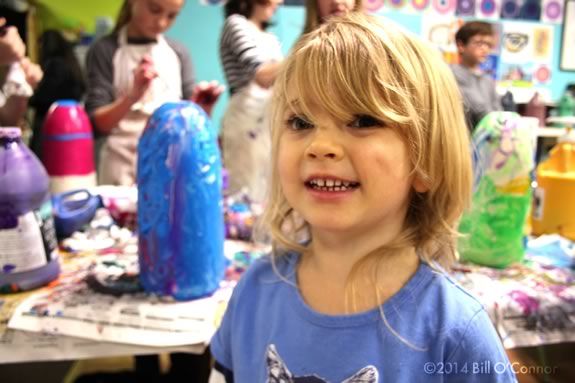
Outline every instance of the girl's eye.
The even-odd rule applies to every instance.
[[[371,116],[365,115],[358,115],[360,116],[355,116],[355,119],[347,126],[354,128],[370,128],[383,126],[383,123],[379,120]]]
[[[295,131],[299,131],[313,128],[313,124],[309,122],[303,118],[298,116],[291,116],[287,121],[287,127]]]
[[[154,4],[150,4],[149,7],[149,11],[153,14],[159,14],[163,11],[162,10],[161,8]]]

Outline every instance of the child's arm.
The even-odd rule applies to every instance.
[[[254,80],[257,84],[263,88],[270,88],[278,75],[281,67],[281,62],[277,61],[272,61],[260,65],[257,69],[255,73]]]
[[[112,129],[124,118],[134,104],[141,99],[150,86],[154,78],[157,77],[157,73],[153,67],[150,57],[146,55],[134,70],[133,86],[129,93],[120,97],[110,104],[95,109],[92,115],[95,127],[101,134],[109,134]]]
[[[5,18],[0,18],[0,65],[9,65],[14,62],[18,61],[24,57],[25,53],[25,45],[16,28],[12,26],[6,26],[6,22]]]
[[[190,99],[197,104],[202,107],[207,114],[211,116],[213,108],[219,97],[223,92],[225,88],[223,86],[219,85],[217,81],[213,81],[208,83],[203,81],[196,85],[194,89],[193,93]]]

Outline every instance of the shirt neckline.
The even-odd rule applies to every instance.
[[[382,319],[382,310],[385,314],[387,319],[396,314],[397,309],[404,304],[408,297],[413,300],[433,276],[433,272],[429,266],[421,260],[415,273],[401,289],[380,306],[363,312],[345,315],[331,315],[320,313],[309,306],[304,300],[298,287],[296,275],[296,267],[300,258],[300,254],[294,254],[288,258],[285,276],[291,283],[286,285],[289,290],[290,299],[294,304],[295,310],[306,320],[319,326],[326,327],[351,327],[367,325]]]

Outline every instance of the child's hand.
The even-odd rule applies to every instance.
[[[43,77],[43,72],[39,65],[32,62],[26,57],[20,61],[20,63],[23,71],[27,82],[34,90],[42,79]]]
[[[138,65],[134,70],[133,86],[129,98],[134,102],[139,101],[146,92],[150,86],[154,78],[156,78],[158,75],[154,67],[150,56],[146,55],[142,59]]]
[[[225,89],[225,86],[219,85],[217,81],[205,82],[207,81],[203,81],[196,85],[191,96],[191,100],[201,106],[207,114],[211,116],[212,110],[219,97]]]
[[[5,25],[6,21],[4,18],[0,18],[0,65],[8,65],[23,58],[25,54],[25,45],[18,32],[17,28]]]

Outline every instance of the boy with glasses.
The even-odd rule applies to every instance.
[[[455,38],[460,60],[459,64],[452,65],[452,69],[463,97],[464,107],[468,126],[471,132],[483,117],[490,112],[502,109],[500,100],[497,94],[494,80],[479,67],[487,58],[495,43],[495,38],[492,25],[481,21],[473,21],[465,23],[456,33]]]

